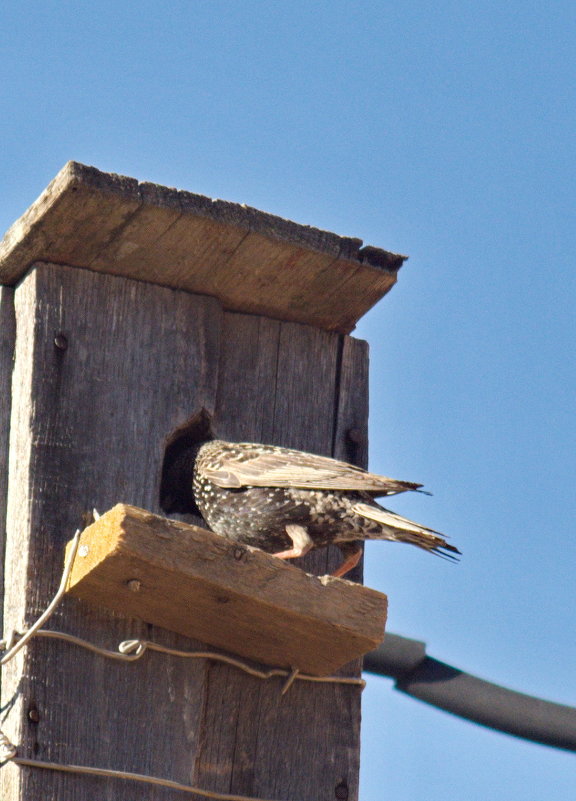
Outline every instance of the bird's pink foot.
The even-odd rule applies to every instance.
[[[313,542],[305,528],[295,524],[287,524],[286,531],[293,544],[293,548],[272,555],[278,558],[283,559],[287,559],[299,557],[304,555],[313,547]]]

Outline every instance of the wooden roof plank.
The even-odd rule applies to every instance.
[[[0,284],[14,285],[35,261],[49,261],[137,279],[218,298],[225,309],[261,314],[272,318],[310,324],[330,330],[350,332],[359,318],[390,289],[405,258],[371,246],[362,247],[361,240],[301,225],[249,207],[108,173],[70,161],[23,216],[11,227],[0,244]]]

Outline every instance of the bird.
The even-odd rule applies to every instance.
[[[342,577],[355,567],[362,555],[361,540],[387,540],[408,543],[445,558],[457,560],[461,552],[437,531],[409,520],[381,506],[375,499],[408,491],[421,491],[421,484],[381,476],[339,460],[285,447],[247,442],[237,443],[213,439],[183,447],[172,461],[164,478],[165,496],[162,505],[166,512],[198,512],[212,531],[229,539],[258,548],[281,559],[289,559],[302,556],[311,550],[333,544],[342,551],[343,561],[332,575]]]

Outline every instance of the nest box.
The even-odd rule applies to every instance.
[[[163,517],[160,494],[165,453],[179,437],[191,436],[190,423],[204,408],[219,438],[271,443],[324,454],[367,466],[367,344],[348,336],[358,319],[392,287],[403,258],[352,239],[300,225],[246,207],[109,174],[70,161],[0,243],[0,532],[6,530],[5,631],[24,628],[45,608],[59,582],[65,545],[89,509],[105,511],[121,503]],[[294,686],[290,703],[278,710],[275,692],[223,665],[166,667],[159,654],[132,666],[102,664],[96,656],[59,644],[34,641],[5,672],[3,690],[12,740],[54,761],[110,765],[110,736],[116,741],[113,760],[137,771],[139,763],[162,775],[193,775],[206,786],[243,784],[247,760],[263,769],[259,793],[271,795],[270,784],[289,774],[292,797],[309,797],[309,788],[346,780],[350,799],[356,793],[359,699],[350,702],[350,686]],[[334,644],[354,639],[358,647],[310,660],[309,669],[324,673],[367,650],[379,635],[363,620],[362,610],[379,608],[381,630],[384,606],[367,590],[343,581],[343,595],[359,613],[347,616],[348,634],[330,618],[336,589],[305,578],[278,579],[286,605],[274,608],[269,556],[257,554],[244,573],[220,574],[214,561],[205,560],[215,583],[194,609],[182,607],[182,586],[193,599],[192,578],[171,571],[166,618],[149,613],[132,592],[127,607],[110,602],[110,587],[66,599],[50,624],[104,645],[139,636],[189,648],[192,635],[261,661],[292,663],[299,646],[310,653],[328,647],[313,627],[332,631]],[[67,786],[61,797],[84,798],[98,793],[98,780],[87,778],[74,796],[73,778],[38,776],[32,771],[2,781],[26,783],[30,797],[52,798],[49,788]],[[300,779],[283,763],[266,772],[265,765],[285,750],[290,731],[299,743]],[[312,575],[327,574],[340,558],[319,550],[299,562]],[[240,602],[262,629],[256,650],[249,650],[250,633],[233,623]],[[266,617],[266,609],[280,608],[285,631],[293,624],[291,653]],[[150,725],[161,714],[166,743],[154,743]],[[106,733],[122,727],[122,736],[83,734],[88,719]],[[265,602],[256,614],[249,598],[251,580]],[[40,707],[40,729],[32,729],[28,712],[32,703]],[[189,628],[181,620],[203,615],[202,626]],[[313,703],[317,720],[301,723]],[[349,675],[359,672],[357,659],[343,670]],[[131,797],[129,789],[118,787],[117,800]],[[315,755],[307,768],[301,766],[306,753]],[[255,733],[256,717],[267,730]],[[282,563],[280,573],[295,571]],[[227,627],[216,623],[227,614]]]

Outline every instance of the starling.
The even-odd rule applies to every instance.
[[[460,552],[435,531],[410,521],[380,506],[374,498],[419,489],[421,485],[376,475],[358,467],[333,459],[282,447],[249,443],[235,443],[213,440],[198,444],[182,454],[172,466],[172,490],[178,483],[179,488],[166,511],[199,511],[207,524],[215,533],[260,549],[284,559],[302,556],[312,549],[333,544],[341,549],[345,559],[333,575],[342,577],[357,564],[362,552],[359,540],[380,539],[410,543],[430,552],[452,559]]]

